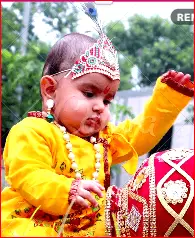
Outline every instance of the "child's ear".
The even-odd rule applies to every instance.
[[[55,79],[50,76],[46,75],[42,77],[40,81],[41,94],[44,99],[48,99],[53,98],[55,91],[57,87],[57,83]]]

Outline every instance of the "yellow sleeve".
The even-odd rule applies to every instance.
[[[144,110],[144,112],[132,120],[126,120],[118,125],[114,130],[114,133],[121,134],[127,139],[130,144],[135,150],[139,156],[149,152],[160,140],[163,137],[173,124],[176,118],[183,108],[187,105],[191,98],[180,93],[165,84],[161,82],[161,77],[159,77],[156,84],[154,89],[153,94],[146,104]],[[135,163],[137,162],[135,157],[132,161],[129,156],[130,160],[123,166],[129,173],[134,173],[136,169]],[[123,158],[127,159],[126,157]],[[114,157],[113,160],[114,163]]]
[[[39,131],[37,131],[29,127],[23,127],[19,125],[15,125],[11,130],[8,136],[4,152],[4,157],[6,172],[6,178],[11,187],[20,193],[23,198],[36,207],[41,205],[40,209],[47,213],[54,215],[64,215],[68,206],[68,196],[73,179],[71,178],[67,178],[63,175],[56,174],[53,168],[52,153],[49,146],[50,140],[42,136]]]

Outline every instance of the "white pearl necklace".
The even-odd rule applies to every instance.
[[[71,161],[71,167],[74,171],[75,173],[75,178],[81,178],[81,173],[79,173],[78,166],[75,160],[75,156],[72,150],[72,145],[70,141],[70,136],[67,132],[65,127],[60,125],[56,122],[53,123],[60,129],[63,134],[63,138],[66,142],[66,147],[68,151],[68,157]],[[95,167],[95,172],[92,174],[93,180],[97,180],[98,176],[99,176],[99,172],[101,165],[100,160],[102,157],[102,155],[100,153],[100,145],[96,143],[96,138],[94,137],[90,137],[90,141],[93,145],[95,152],[95,160],[96,158]]]

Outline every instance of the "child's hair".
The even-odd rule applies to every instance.
[[[47,75],[51,75],[67,69],[71,69],[74,64],[76,60],[78,60],[81,54],[82,54],[91,46],[98,41],[93,38],[83,34],[75,33],[71,33],[64,36],[64,37],[57,41],[50,51],[45,62],[44,68],[43,69],[42,76]]]

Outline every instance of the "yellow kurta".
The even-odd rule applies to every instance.
[[[71,168],[71,163],[67,156],[67,152],[61,130],[54,125],[40,118],[26,118],[12,128],[8,136],[4,152],[4,158],[6,174],[6,179],[10,185],[10,188],[5,188],[2,192],[2,236],[40,236],[47,237],[56,236],[64,214],[65,214],[68,207],[68,197],[71,185],[75,175]],[[172,125],[180,111],[186,106],[191,98],[181,94],[172,89],[165,84],[161,83],[159,78],[155,87],[153,95],[147,103],[144,112],[132,121],[126,120],[117,126],[115,126],[109,123],[107,129],[100,132],[100,137],[107,139],[109,144],[108,157],[109,167],[112,164],[128,161],[124,166],[129,173],[134,173],[136,169],[137,165],[138,156],[148,152],[155,146]],[[64,236],[104,236],[104,209],[105,197],[101,199],[97,198],[100,209],[71,210],[63,235]],[[74,135],[70,135],[70,140],[72,144],[76,162],[78,165],[84,179],[92,179],[92,174],[94,170],[95,159],[93,145],[90,143]],[[98,179],[103,186],[105,177],[103,161],[101,161],[101,167]],[[94,218],[96,221],[94,225],[89,224]],[[33,215],[36,208],[40,209]],[[100,152],[103,153],[103,147]]]

